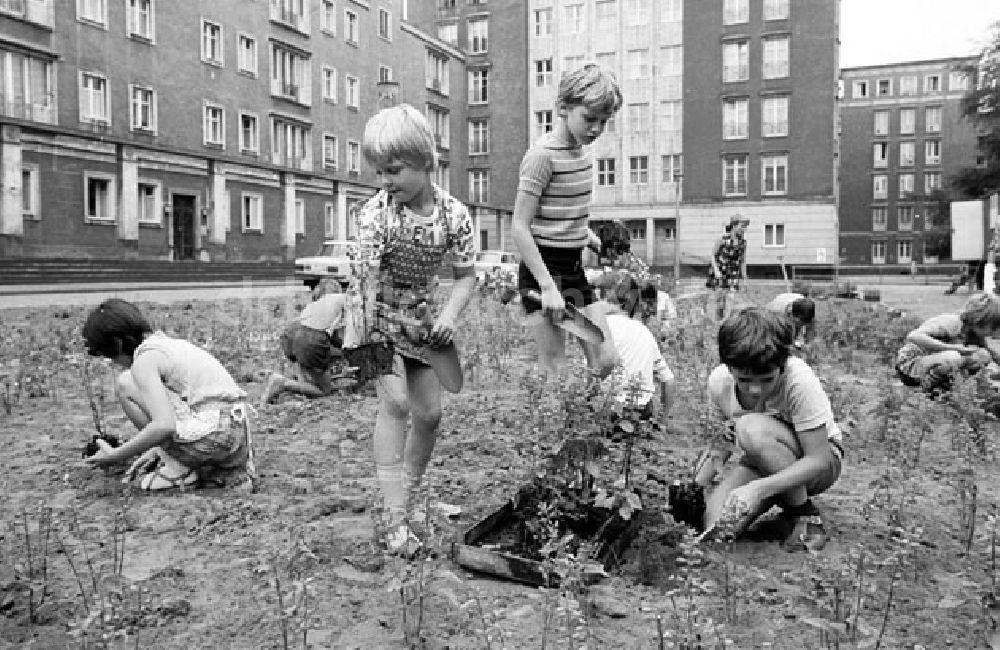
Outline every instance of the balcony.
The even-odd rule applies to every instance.
[[[4,116],[28,120],[41,123],[56,124],[55,96],[51,95],[38,101],[19,99],[7,99],[0,97],[0,106]]]
[[[50,28],[54,28],[54,15],[53,4],[51,0],[0,0],[0,14],[10,15],[23,20]]]

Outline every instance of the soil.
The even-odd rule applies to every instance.
[[[980,410],[986,389],[972,381],[958,382],[950,397],[935,401],[895,381],[888,362],[914,321],[878,303],[833,299],[818,302],[817,337],[806,350],[848,434],[843,477],[816,502],[824,514],[830,542],[818,553],[785,550],[786,524],[773,511],[734,544],[693,544],[690,530],[674,521],[665,507],[670,484],[689,479],[693,463],[713,430],[704,401],[705,378],[716,363],[713,327],[701,296],[679,301],[680,317],[663,339],[664,355],[678,379],[678,403],[663,427],[637,438],[631,455],[631,483],[642,496],[642,530],[600,584],[570,591],[539,589],[464,571],[449,560],[450,544],[550,468],[551,459],[569,437],[594,437],[593,400],[576,385],[560,389],[540,381],[516,307],[481,296],[469,307],[459,345],[467,370],[462,394],[445,394],[439,441],[426,479],[428,552],[418,562],[385,556],[380,547],[371,445],[376,399],[370,383],[311,402],[284,395],[277,404],[260,407],[253,423],[261,481],[257,493],[203,489],[149,495],[119,482],[125,467],[94,471],[80,460],[81,451],[97,432],[89,398],[101,405],[103,430],[125,440],[134,433],[113,398],[114,368],[84,354],[79,338],[85,307],[66,305],[0,311],[0,641],[3,647],[311,648],[530,648],[555,645],[600,648],[986,648],[996,622],[997,421]],[[287,371],[278,346],[278,333],[306,300],[301,297],[141,304],[155,325],[211,350],[255,400],[271,370]],[[596,471],[597,485],[613,485],[624,461],[623,443],[603,438],[607,452]],[[438,504],[461,507],[458,517],[448,518]],[[750,292],[746,300],[762,304],[770,295]]]

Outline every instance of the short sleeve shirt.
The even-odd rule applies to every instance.
[[[963,326],[961,318],[958,314],[943,314],[931,318],[923,322],[916,330],[944,343],[952,344],[965,342],[962,332]],[[916,343],[908,341],[902,347],[898,354],[898,359],[910,359],[930,353]]]
[[[536,211],[533,216],[530,228],[533,237],[539,246],[562,248],[583,248],[588,242],[589,207],[593,180],[592,162],[581,146],[561,141],[553,131],[538,140],[525,154],[520,165],[518,191],[536,196],[538,200]]]
[[[347,299],[346,294],[332,294],[323,296],[317,300],[310,303],[304,308],[298,318],[300,324],[313,329],[331,332],[338,329],[344,325],[345,313],[345,306]]]
[[[674,376],[663,357],[652,334],[642,323],[623,314],[608,314],[607,321],[612,340],[621,360],[620,367],[616,370],[619,375],[617,379],[622,380],[623,388],[616,397],[621,402],[628,401],[628,382],[634,378],[639,381],[639,394],[635,404],[643,406],[648,402],[656,390],[654,379],[663,382],[671,381]]]

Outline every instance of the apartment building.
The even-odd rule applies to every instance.
[[[843,69],[842,73],[841,128],[840,237],[842,260],[847,264],[882,265],[937,262],[937,256],[927,254],[924,232],[935,222],[937,202],[931,198],[939,191],[951,194],[947,179],[965,167],[977,165],[977,137],[975,127],[962,117],[961,102],[972,82],[964,71],[976,65],[976,57],[962,57]]]
[[[750,266],[832,261],[836,248],[835,163],[834,152],[839,2],[827,0],[700,0],[581,0],[573,2],[530,0],[529,52],[531,139],[551,128],[558,80],[562,74],[591,60],[615,72],[622,85],[625,106],[591,149],[595,164],[593,221],[620,219],[630,227],[634,250],[652,264],[669,265],[674,261],[678,215],[682,263],[704,266],[731,215],[738,213],[750,219],[747,257]]]
[[[230,260],[286,260],[316,251],[323,239],[351,237],[356,207],[377,189],[377,179],[360,154],[365,121],[382,105],[408,101],[426,112],[437,136],[442,163],[437,180],[465,199],[465,179],[452,183],[453,169],[467,167],[465,122],[450,116],[466,102],[465,54],[406,21],[402,0],[271,0],[267,2],[171,0],[0,0],[0,153],[3,159],[0,201],[0,255],[15,256]]]

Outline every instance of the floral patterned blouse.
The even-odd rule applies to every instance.
[[[741,235],[737,235],[727,231],[722,238],[718,250],[715,255],[715,260],[722,277],[715,277],[714,270],[709,265],[709,272],[708,287],[713,288],[738,289],[742,275],[742,266],[746,251],[746,239]]]
[[[423,361],[418,333],[410,331],[391,318],[394,314],[416,319],[437,312],[436,305],[432,304],[435,281],[447,253],[451,253],[453,266],[457,269],[472,269],[476,251],[472,220],[468,210],[462,203],[435,185],[434,190],[435,209],[430,216],[425,217],[396,202],[383,190],[365,204],[358,214],[359,262],[378,266],[377,281],[367,294],[374,288],[374,317],[369,328],[369,339],[376,332],[392,342],[396,352]]]

